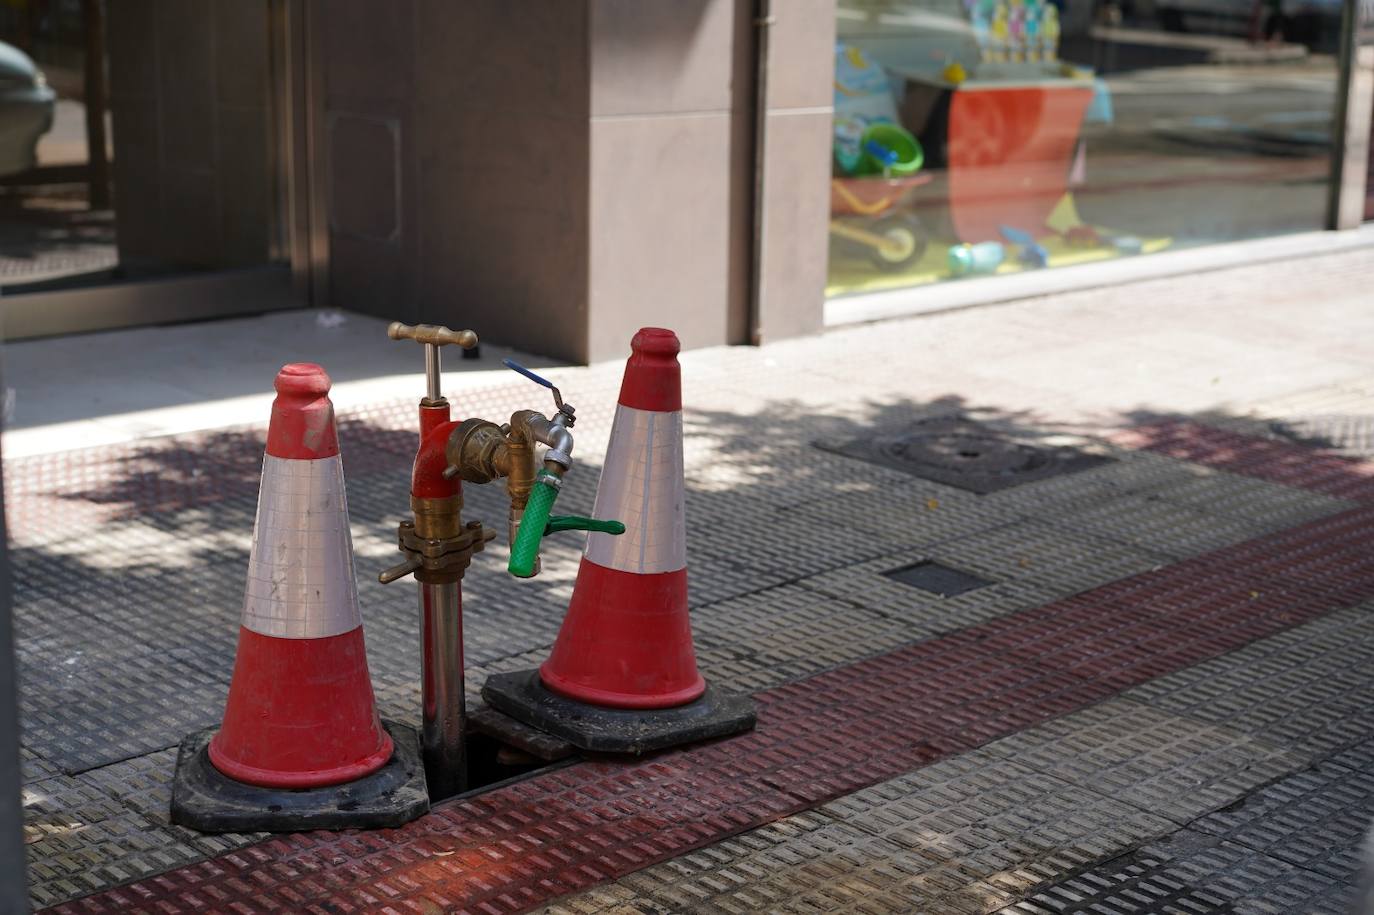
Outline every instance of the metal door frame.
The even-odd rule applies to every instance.
[[[1353,229],[1363,224],[1368,189],[1366,185],[1370,153],[1371,119],[1374,115],[1374,0],[1345,0],[1343,7],[1337,103],[1333,118],[1334,125],[1332,174],[1328,202],[1327,229]]]

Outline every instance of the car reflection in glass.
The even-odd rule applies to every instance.
[[[36,166],[36,148],[39,138],[52,127],[56,95],[32,60],[20,50],[0,41],[0,177],[22,172]]]

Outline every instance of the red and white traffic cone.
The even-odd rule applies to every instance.
[[[489,704],[526,723],[558,735],[584,750],[637,753],[749,729],[755,718],[751,699],[711,690],[697,670],[691,632],[688,599],[679,340],[671,330],[644,327],[633,338],[592,516],[624,522],[625,534],[589,533],[569,609],[551,654],[539,670],[492,675],[482,691]]]
[[[287,364],[277,375],[234,672],[221,728],[188,735],[181,748],[173,797],[173,821],[208,831],[241,831],[400,825],[428,809],[415,734],[395,726],[384,728],[377,714],[367,663],[355,575],[344,479],[326,372],[317,364]]]

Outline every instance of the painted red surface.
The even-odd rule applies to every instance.
[[[446,449],[450,435],[459,424],[452,422],[434,424],[425,434],[420,443],[412,470],[411,494],[418,498],[446,498],[462,492],[460,478],[444,479],[443,474],[448,465]]]
[[[1085,85],[1050,85],[1041,87],[959,88],[952,93],[949,112],[947,161],[951,217],[960,240],[971,243],[1002,239],[998,226],[1007,225],[1035,235],[1044,233],[1044,224],[1065,191],[1083,117],[1092,97],[1092,87]]]
[[[362,626],[341,635],[316,639],[271,638],[241,627],[234,671],[222,726],[209,745],[209,757],[218,770],[239,781],[268,787],[301,788],[338,784],[354,780],[383,767],[393,752],[392,740],[380,726],[368,669]]]
[[[681,346],[673,330],[649,327],[638,330],[631,342],[632,354],[627,362],[618,401],[622,405],[638,409],[665,412],[681,410],[681,395],[680,366],[676,358]]]
[[[1374,505],[1364,507],[1116,582],[1076,596],[912,645],[760,694],[757,731],[628,763],[584,762],[471,798],[438,805],[430,815],[400,829],[365,833],[287,835],[58,907],[64,913],[152,910],[171,913],[229,909],[242,912],[368,910],[518,912],[703,846],[1085,706],[1134,686],[1374,596]]]
[[[327,396],[332,383],[321,366],[313,363],[293,363],[282,367],[273,384],[277,392],[272,408],[266,447],[267,454],[281,458],[309,460],[337,455],[339,451],[332,404]]]
[[[706,690],[696,665],[688,608],[687,569],[655,574],[638,574],[607,568],[584,557],[580,566],[570,606],[550,657],[540,668],[540,679],[550,690],[593,705],[644,709],[672,707],[695,700]]]

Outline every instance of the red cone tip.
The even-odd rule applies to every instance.
[[[266,447],[267,454],[280,458],[310,460],[331,457],[339,453],[332,403],[327,396],[332,383],[323,368],[315,363],[293,363],[283,367],[275,378],[274,386],[278,394],[273,404]]]
[[[618,402],[623,406],[645,410],[666,412],[681,410],[681,390],[680,367],[676,357],[680,350],[680,343],[675,333],[667,329],[650,327],[639,330],[631,341],[632,354],[627,363]]]

